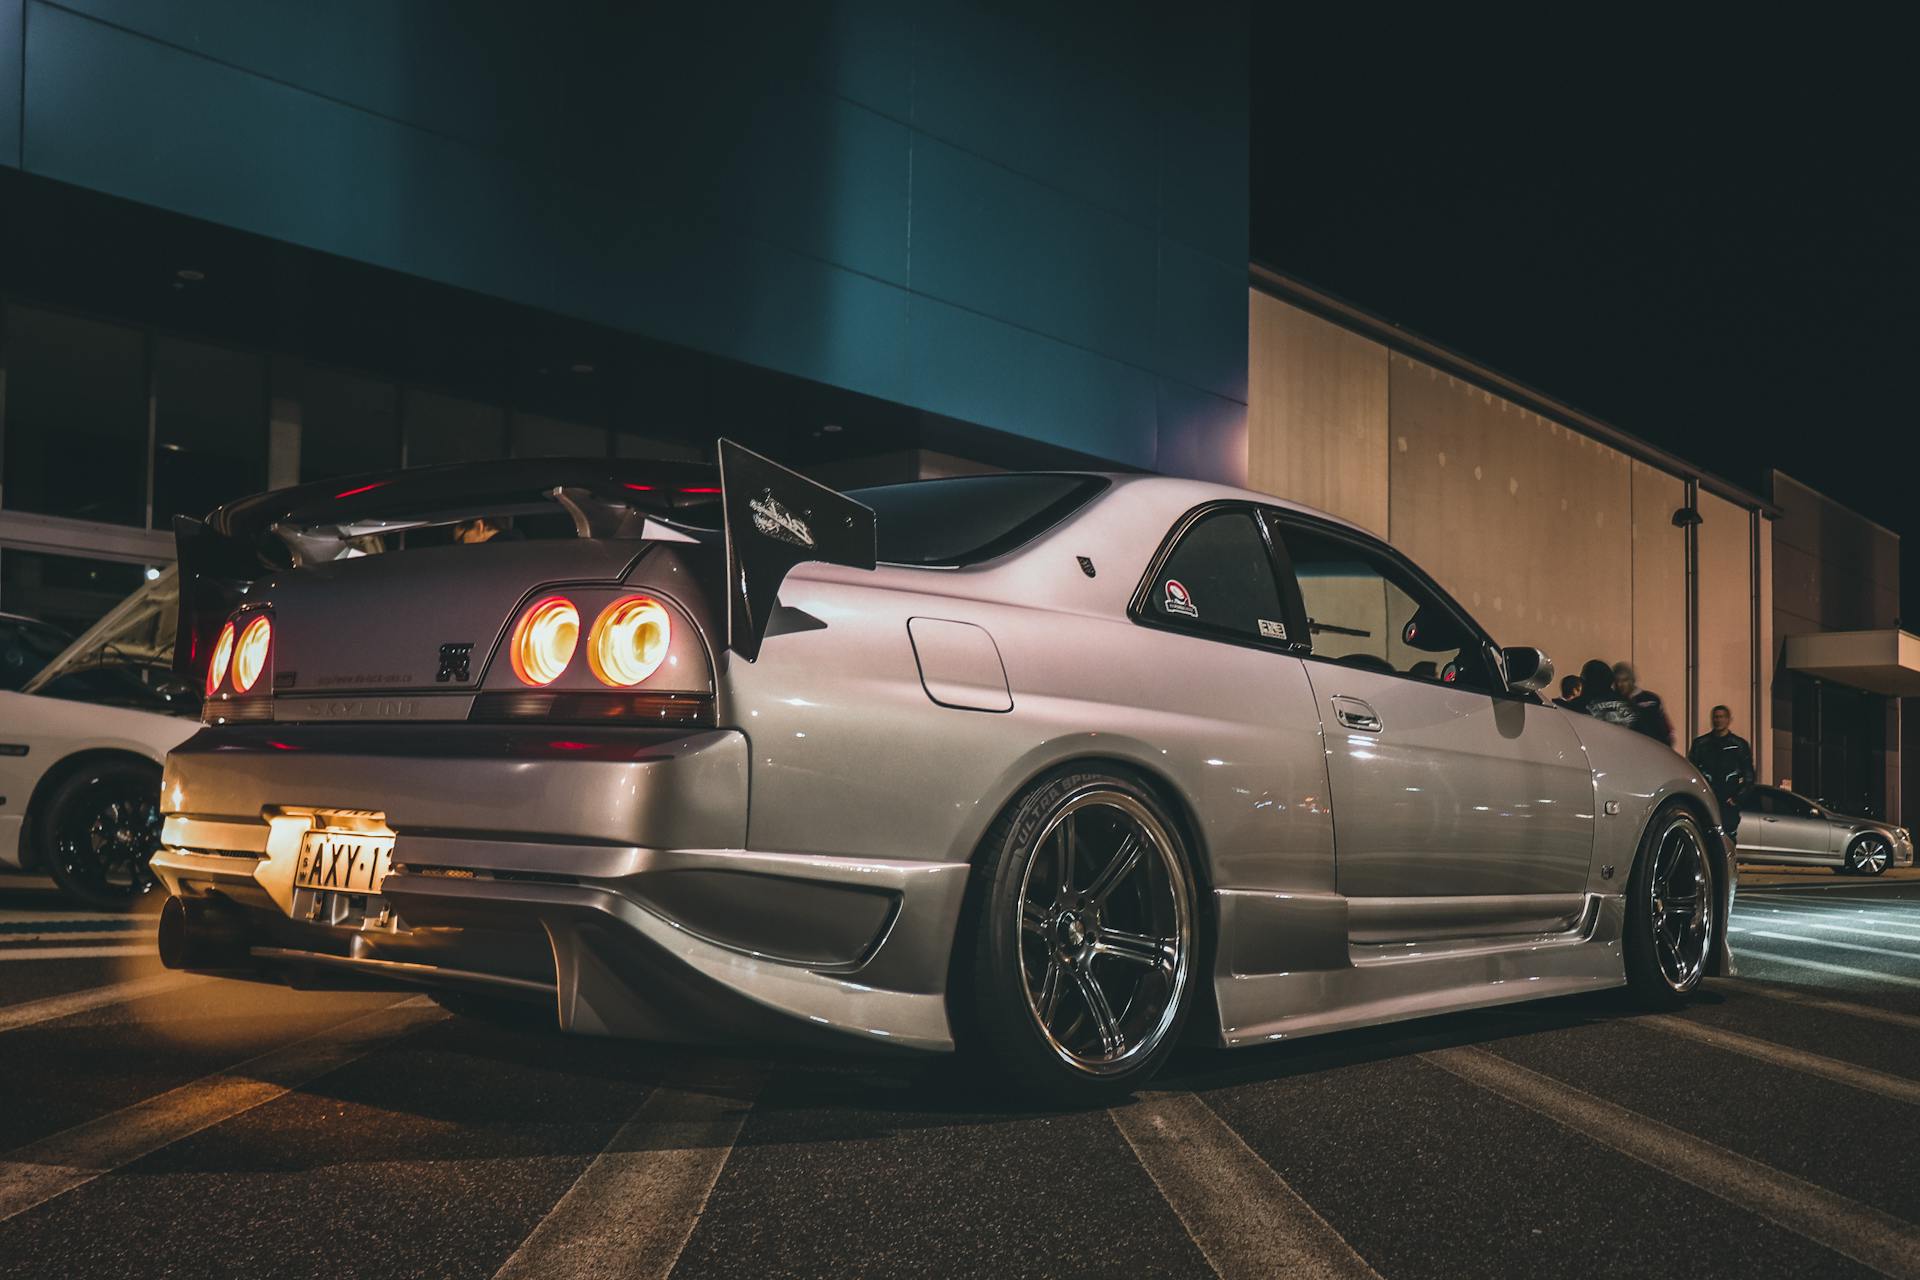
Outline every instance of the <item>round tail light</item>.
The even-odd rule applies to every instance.
[[[227,621],[218,634],[207,672],[205,689],[207,697],[212,697],[217,691],[225,677],[232,657],[236,638],[236,631],[233,622]]]
[[[540,601],[526,611],[515,628],[510,647],[511,664],[517,677],[530,686],[547,686],[564,673],[576,648],[580,626],[578,610],[571,601],[555,595]]]
[[[601,612],[589,635],[588,660],[594,675],[603,683],[615,687],[630,687],[642,683],[666,661],[671,635],[671,622],[665,607],[646,595],[618,599]]]
[[[234,650],[232,662],[234,686],[236,691],[244,693],[252,689],[265,668],[271,639],[271,623],[264,613],[251,619],[241,632]]]

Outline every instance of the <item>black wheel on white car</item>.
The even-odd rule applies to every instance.
[[[1705,829],[1697,817],[1683,805],[1671,804],[1659,811],[1644,834],[1627,887],[1624,957],[1628,985],[1640,1000],[1656,1007],[1677,1007],[1700,985],[1720,937],[1720,897],[1717,885],[1718,864],[1710,850]]]
[[[1866,876],[1878,876],[1887,870],[1892,860],[1892,846],[1884,837],[1874,833],[1860,835],[1848,848],[1845,867],[1849,873]]]
[[[1189,852],[1175,825],[1148,789],[1118,774],[1076,770],[1045,777],[1022,796],[989,832],[975,870],[982,880],[968,987],[975,1041],[1023,1091],[1071,1104],[1103,1102],[1125,1095],[1152,1077],[1175,1047],[1199,977],[1199,904]]]
[[[47,871],[69,897],[98,910],[126,910],[147,899],[157,884],[148,864],[159,844],[161,823],[159,810],[161,771],[150,763],[132,759],[103,759],[74,772],[54,789],[39,820],[37,838]]]

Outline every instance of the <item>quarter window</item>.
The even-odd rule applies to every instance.
[[[1483,689],[1495,687],[1477,636],[1452,606],[1393,559],[1353,541],[1294,526],[1281,528],[1286,555],[1295,573],[1308,621],[1309,637],[1315,656],[1361,669]]]
[[[1282,606],[1266,541],[1250,510],[1230,509],[1204,515],[1186,531],[1151,583],[1141,611],[1159,622],[1270,642],[1285,642],[1288,638]]]

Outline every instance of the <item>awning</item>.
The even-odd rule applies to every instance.
[[[1886,696],[1920,696],[1920,636],[1897,629],[1815,633],[1791,636],[1786,640],[1785,665],[1790,670]]]

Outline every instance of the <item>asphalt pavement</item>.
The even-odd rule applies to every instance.
[[[306,992],[167,974],[153,955],[150,920],[73,911],[36,881],[0,881],[0,1277],[138,1277],[1015,1276],[1920,1276],[1920,878],[1749,873],[1732,925],[1739,977],[1715,981],[1680,1015],[1645,1016],[1613,994],[1548,1001],[1239,1051],[1185,1050],[1152,1091],[1116,1109],[1064,1112],[1014,1107],[949,1060],[688,1050],[583,1039],[450,1017],[421,996]]]

